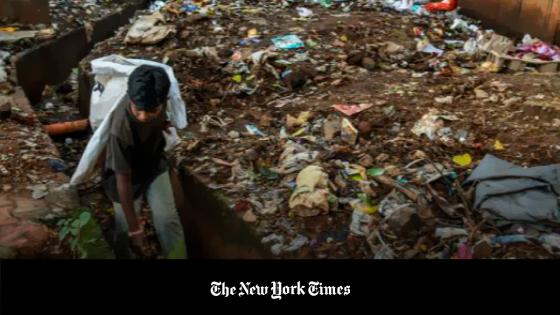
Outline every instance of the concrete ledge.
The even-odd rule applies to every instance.
[[[90,111],[90,102],[92,89],[95,83],[94,76],[89,70],[83,69],[81,65],[79,69],[78,82],[78,104],[77,104],[80,114],[81,118],[88,118]]]
[[[120,11],[106,17],[99,21],[95,23],[91,37],[91,42],[88,48],[90,51],[95,44],[108,38],[114,35],[115,31],[120,27],[129,23],[129,19],[134,16],[134,15],[137,10],[145,8],[145,1],[137,4],[131,4],[125,7]]]
[[[30,50],[24,52],[18,55],[15,65],[17,75],[18,85],[23,88],[27,97],[32,104],[36,104],[41,100],[42,92],[46,85],[53,85],[64,81],[70,74],[72,70],[77,64],[88,52],[88,46],[85,29],[81,28],[70,32],[54,40],[42,44]]]

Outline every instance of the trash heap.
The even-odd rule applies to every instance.
[[[277,257],[336,258],[547,258],[556,255],[560,248],[557,162],[560,119],[558,89],[560,80],[557,74],[544,75],[529,62],[514,70],[505,62],[496,63],[496,56],[503,59],[515,50],[529,52],[529,46],[515,46],[513,41],[481,28],[480,24],[447,9],[413,10],[397,8],[384,1],[158,1],[112,38],[97,45],[79,67],[86,72],[92,59],[116,53],[129,58],[145,58],[172,65],[187,105],[189,124],[175,153],[178,162],[228,201],[232,210],[262,235],[262,240]],[[548,61],[555,61],[555,55],[547,50]],[[536,45],[530,52],[536,55],[542,50]]]
[[[60,32],[70,29],[86,26],[99,19],[105,17],[118,11],[128,2],[129,3],[135,2],[135,0],[129,1],[97,0],[49,0],[50,10],[50,14],[52,21],[52,26],[55,31]]]
[[[1,114],[0,125],[0,186],[5,193],[10,193],[18,188],[26,187],[32,191],[37,184],[46,191],[46,182],[61,182],[57,174],[65,169],[65,162],[58,158],[56,149],[51,143],[50,139],[45,134],[36,116],[30,106],[18,102],[18,98],[24,97],[20,95],[15,97],[0,96],[0,110]],[[37,198],[38,199],[44,197],[44,195]]]
[[[10,198],[15,209],[4,208],[2,224],[2,245],[12,248],[29,246],[34,250],[43,248],[46,253],[51,251],[50,245],[45,245],[46,239],[54,238],[51,231],[36,223],[51,222],[57,218],[67,215],[67,210],[73,210],[79,206],[79,199],[76,191],[64,184],[69,179],[64,175],[71,175],[75,161],[73,157],[79,158],[83,148],[82,142],[65,139],[55,145],[45,132],[43,124],[52,123],[54,119],[63,120],[76,117],[77,72],[73,73],[70,81],[56,86],[48,86],[43,93],[45,101],[35,109],[31,107],[18,83],[15,68],[15,62],[20,54],[50,40],[55,39],[81,27],[85,28],[90,35],[96,20],[114,13],[133,1],[129,1],[63,0],[51,0],[50,5],[51,24],[29,25],[6,20],[0,21],[0,192],[3,202]],[[23,231],[31,226],[37,233],[30,230]],[[83,144],[87,140],[84,133]],[[35,221],[32,224],[24,220]]]
[[[0,41],[3,45],[10,44],[17,47],[9,47],[15,49],[21,46],[18,52],[40,42],[60,36],[70,31],[81,27],[92,28],[92,25],[95,21],[118,11],[125,5],[136,1],[137,0],[123,1],[101,0],[50,0],[49,3],[51,21],[50,25],[42,24],[32,25],[28,25],[11,21],[0,21]],[[17,53],[13,50],[12,53]]]
[[[49,25],[43,24],[31,25],[23,24],[5,20],[0,20],[0,95],[7,95],[12,93],[17,85],[17,81],[14,67],[12,64],[18,54],[23,52],[49,40],[52,40],[84,26],[89,37],[91,34],[95,21],[114,13],[122,9],[126,5],[140,0],[121,1],[115,2],[111,0],[49,0],[51,22]]]
[[[44,127],[56,146],[61,157],[65,162],[65,167],[60,169],[68,176],[72,175],[89,138],[88,129],[89,125],[87,120],[80,119],[81,117],[78,109],[75,105],[78,99],[78,68],[75,68],[64,82],[55,86],[48,86],[43,90],[42,101],[35,106],[35,112],[39,121]],[[83,128],[75,128],[72,133],[62,127],[69,124],[82,124]]]
[[[46,41],[54,39],[80,27],[91,30],[94,22],[119,10],[125,5],[134,1],[116,2],[109,0],[50,0],[50,7],[51,25],[28,25],[6,21],[0,21],[0,103],[4,127],[11,130],[8,125],[14,123],[21,132],[20,136],[14,134],[10,137],[19,137],[33,148],[42,146],[41,140],[36,140],[27,129],[40,123],[49,124],[58,121],[72,120],[78,116],[75,106],[77,95],[77,69],[73,72],[69,81],[55,86],[47,86],[43,94],[44,101],[37,108],[38,115],[27,113],[14,100],[14,93],[18,86],[15,68],[13,63],[17,55]],[[18,162],[12,161],[9,169],[17,173],[20,169],[31,170],[30,166]],[[20,181],[18,176],[12,177],[9,186],[17,186],[20,182],[24,185],[27,181],[24,174]],[[56,172],[68,170],[62,160],[56,168]],[[34,159],[26,159],[31,163],[42,164]],[[74,154],[79,156],[80,152],[76,151]],[[72,144],[70,139],[67,144]]]

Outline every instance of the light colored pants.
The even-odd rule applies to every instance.
[[[145,195],[152,212],[154,225],[162,250],[163,255],[167,258],[186,258],[186,252],[183,229],[181,223],[175,204],[169,173],[170,172],[164,172],[156,178],[148,188]],[[128,245],[128,223],[124,214],[122,207],[119,203],[113,203],[115,214],[115,223],[116,227],[115,240],[117,255],[125,258],[133,256]],[[143,196],[134,201],[134,209],[137,216],[141,213]]]

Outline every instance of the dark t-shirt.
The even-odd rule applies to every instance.
[[[168,163],[164,153],[165,141],[162,133],[166,123],[165,108],[161,112],[159,118],[148,123],[139,122],[129,111],[129,100],[125,99],[116,109],[111,122],[103,180],[103,186],[111,201],[120,203],[116,181],[115,172],[131,172],[133,197],[135,200],[142,195],[157,176],[168,170]]]

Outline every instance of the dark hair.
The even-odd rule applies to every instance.
[[[128,90],[127,92],[129,97],[139,109],[149,111],[163,104],[168,95],[170,87],[170,81],[164,69],[160,67],[145,65],[141,65],[134,70],[129,77],[128,82]]]

